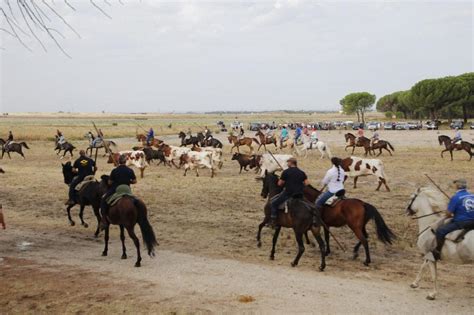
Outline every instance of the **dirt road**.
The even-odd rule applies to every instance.
[[[51,231],[47,233],[10,225],[8,229],[0,233],[0,251],[3,258],[0,262],[1,279],[7,279],[15,271],[25,272],[20,266],[30,267],[31,282],[47,271],[48,278],[40,277],[35,284],[41,288],[35,295],[35,285],[25,286],[25,292],[11,292],[5,284],[0,287],[0,307],[10,313],[25,311],[63,311],[67,312],[136,311],[151,312],[155,311],[176,312],[200,311],[207,312],[239,312],[246,311],[288,313],[307,313],[312,312],[335,313],[470,313],[474,304],[472,289],[452,294],[448,291],[443,292],[443,299],[435,302],[425,300],[426,290],[411,290],[406,282],[385,281],[368,276],[364,279],[344,277],[332,272],[330,265],[325,273],[301,270],[283,266],[261,265],[226,259],[215,259],[163,250],[158,250],[156,259],[145,257],[141,268],[133,268],[135,253],[132,244],[128,243],[129,260],[120,260],[120,248],[118,240],[114,239],[108,257],[100,257],[102,247],[101,240],[85,238],[80,234]],[[68,301],[70,297],[79,295],[87,301]],[[59,293],[52,290],[60,284],[65,286]]]

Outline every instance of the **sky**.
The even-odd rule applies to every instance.
[[[9,112],[175,112],[291,110],[340,110],[339,100],[350,92],[367,91],[379,97],[395,91],[408,89],[419,80],[471,72],[474,64],[473,1],[304,1],[292,0],[258,1],[182,1],[122,0],[123,6],[116,0],[95,0],[112,19],[107,18],[88,1],[69,0],[76,10],[72,10],[63,1],[55,0],[53,6],[79,34],[81,39],[51,14],[52,25],[66,37],[59,40],[71,58],[66,57],[44,34],[40,34],[47,52],[31,37],[23,39],[33,51],[28,51],[12,36],[0,30],[0,112]],[[7,28],[5,20],[0,17],[3,28]],[[0,0],[0,6],[5,7],[5,0]]]

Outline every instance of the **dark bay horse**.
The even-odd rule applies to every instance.
[[[100,148],[104,148],[104,150],[106,150],[104,144],[104,140],[100,139],[96,141],[93,141],[96,139],[93,134],[89,132],[85,136],[89,141],[89,145],[86,149],[86,155],[88,151],[90,151],[89,156],[92,156],[93,150],[94,149],[96,149],[96,156]],[[117,146],[115,142],[111,140],[105,140],[106,142],[107,143],[107,147],[115,147]],[[104,156],[106,156],[107,152],[104,152]]]
[[[245,137],[241,139],[238,139],[238,137],[233,135],[230,135],[227,137],[230,144],[233,144],[230,151],[232,154],[233,149],[236,148],[238,149],[236,150],[240,153],[239,147],[242,146],[248,146],[251,153],[253,152],[252,142],[253,143],[254,142],[258,144],[260,144],[257,139],[253,138]]]
[[[186,139],[186,134],[182,131],[180,132],[179,132],[178,136],[181,140],[181,147],[186,147],[187,145],[198,146],[200,145],[200,141],[199,141],[198,137],[192,136],[191,134],[190,138]]]
[[[461,143],[459,144],[454,144],[449,136],[444,135],[440,135],[438,138],[439,144],[442,145],[444,144],[445,148],[441,153],[441,157],[443,158],[443,153],[449,150],[451,158],[451,161],[453,161],[453,151],[458,151],[463,150],[467,152],[470,156],[470,157],[469,161],[471,161],[473,154],[472,149],[474,145],[466,141],[461,141]]]
[[[202,132],[199,132],[197,135],[198,140],[199,140],[201,148],[202,147],[206,147],[221,148],[222,150],[223,146],[222,142],[217,139],[216,139],[211,135],[210,135],[206,137]]]
[[[254,135],[259,137],[259,141],[260,143],[258,148],[257,150],[258,152],[263,145],[265,151],[267,150],[266,145],[269,144],[274,144],[276,149],[278,146],[277,140],[274,136],[268,137],[260,130]]]
[[[293,267],[297,266],[299,261],[305,250],[303,239],[304,234],[307,238],[307,232],[311,231],[319,245],[321,256],[321,263],[319,268],[320,272],[324,270],[326,265],[325,260],[324,242],[321,237],[320,232],[320,227],[315,227],[313,224],[313,210],[312,205],[302,198],[291,198],[288,204],[288,213],[281,211],[278,213],[277,222],[276,220],[277,225],[275,229],[270,257],[271,261],[275,259],[275,251],[276,245],[281,228],[282,227],[293,229],[298,246],[298,253],[291,265]],[[271,174],[267,174],[263,180],[263,185],[262,196],[269,197],[264,208],[265,216],[264,221],[260,224],[257,236],[257,240],[259,247],[261,246],[260,237],[261,229],[268,223],[271,211],[270,201],[273,196],[277,195],[281,191],[273,180],[274,178],[278,179],[278,177],[272,173]]]
[[[11,160],[10,152],[14,152],[20,154],[25,160],[25,157],[22,150],[23,147],[27,149],[29,149],[28,145],[24,142],[13,142],[8,144],[7,145],[5,140],[1,139],[0,140],[0,144],[2,147],[2,160],[6,151],[6,153]]]
[[[58,156],[63,149],[64,151],[63,156],[61,157],[65,157],[66,153],[69,152],[71,157],[73,157],[73,150],[75,150],[77,148],[68,142],[64,142],[63,144],[59,144],[58,142],[59,138],[56,134],[55,136],[55,150]]]
[[[366,255],[364,265],[368,266],[371,261],[368,243],[368,234],[366,230],[366,224],[373,218],[375,222],[377,235],[379,240],[386,244],[392,244],[392,240],[396,238],[395,234],[391,231],[376,208],[369,204],[357,199],[343,199],[332,205],[323,207],[320,214],[325,227],[326,255],[330,255],[329,236],[329,227],[341,227],[347,225],[354,233],[359,240],[353,250],[353,259],[357,259],[360,246],[363,245]],[[263,180],[262,197],[271,196],[281,192],[282,188],[277,185],[278,180],[278,176],[273,173],[268,173]],[[321,193],[320,191],[311,186],[306,186],[304,192],[304,197],[309,201],[314,203],[316,199]],[[262,229],[270,219],[270,209],[265,208],[265,217],[263,221],[259,226],[257,237],[258,245],[260,242],[260,235]]]
[[[365,151],[365,156],[370,155],[372,155],[370,143],[370,139],[366,137],[360,137],[357,142],[356,139],[357,138],[354,134],[350,133],[346,133],[345,136],[346,144],[345,151],[347,151],[347,148],[352,147],[352,151],[351,154],[353,154],[356,147],[363,147]]]
[[[137,250],[137,259],[134,267],[141,267],[141,261],[140,244],[134,230],[136,224],[138,223],[142,234],[143,241],[150,257],[154,257],[154,247],[158,246],[154,231],[147,218],[147,208],[143,202],[143,201],[130,196],[124,196],[115,205],[111,206],[108,212],[107,220],[110,224],[119,225],[120,229],[120,237],[122,244],[122,259],[127,259],[124,230],[127,229],[128,235],[132,239]],[[110,225],[108,223],[105,228],[105,247],[102,256],[107,256],[108,252],[109,230]],[[101,189],[108,190],[108,182],[109,176],[103,175],[100,183]]]
[[[71,226],[75,226],[75,222],[72,219],[70,211],[76,204],[79,204],[80,208],[79,216],[81,221],[81,225],[87,229],[88,225],[83,218],[83,214],[85,206],[92,206],[94,214],[97,220],[97,227],[94,236],[98,237],[100,230],[100,223],[101,219],[100,210],[100,204],[102,195],[107,191],[102,189],[101,189],[98,182],[91,182],[79,191],[77,193],[77,197],[78,203],[71,205],[67,206],[67,212],[69,221]],[[69,185],[73,179],[75,175],[72,171],[73,168],[71,162],[66,162],[68,163],[62,164],[62,170],[65,184]]]
[[[377,142],[373,143],[372,142],[371,149],[375,155],[375,150],[379,149],[379,153],[375,156],[379,156],[382,154],[382,149],[386,150],[392,157],[392,150],[394,153],[395,149],[394,148],[388,141],[384,140],[378,140]]]
[[[142,144],[144,147],[148,146],[146,139],[147,139],[146,135],[142,134],[138,134],[137,133],[136,138],[139,142],[142,142]],[[157,148],[164,142],[162,140],[155,138],[153,138],[151,143],[150,146],[153,146]]]

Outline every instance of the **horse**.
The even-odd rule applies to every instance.
[[[356,147],[363,147],[365,151],[365,156],[370,155],[372,155],[370,141],[371,140],[366,137],[359,137],[358,141],[356,143],[356,136],[351,133],[346,133],[345,135],[346,145],[345,150],[346,152],[348,147],[352,147],[352,151],[351,154],[353,154]]]
[[[472,149],[474,145],[466,141],[462,141],[460,142],[462,143],[458,144],[453,143],[450,137],[445,135],[441,135],[438,137],[439,145],[443,145],[444,143],[445,149],[441,151],[441,156],[443,159],[443,153],[447,151],[449,151],[451,156],[451,161],[453,161],[453,152],[454,150],[458,151],[463,150],[467,152],[470,156],[469,162],[470,161],[471,161],[473,154]]]
[[[372,149],[374,156],[375,154],[375,150],[379,149],[379,153],[375,156],[379,157],[382,153],[382,149],[386,150],[392,157],[393,154],[391,153],[395,151],[395,150],[393,146],[388,141],[384,140],[379,140],[371,144],[371,151]]]
[[[97,181],[93,181],[88,184],[79,191],[77,193],[78,199],[77,197],[78,202],[74,204],[67,207],[68,220],[69,220],[71,226],[75,226],[75,222],[72,219],[70,211],[77,203],[80,206],[79,217],[81,221],[81,225],[87,228],[88,224],[84,221],[83,216],[84,208],[89,205],[92,206],[94,214],[97,220],[97,228],[94,234],[95,237],[98,237],[100,230],[101,215],[100,214],[100,204],[102,195],[107,191],[102,189]],[[65,184],[69,185],[73,179],[75,175],[72,171],[73,167],[70,161],[62,165],[62,171],[64,179]]]
[[[147,146],[148,146],[147,140],[147,139],[146,135],[142,134],[137,134],[136,137],[137,141],[141,142],[144,147]],[[149,146],[153,146],[158,148],[163,142],[162,140],[155,138],[153,138],[150,145]]]
[[[2,154],[1,158],[3,159],[5,152],[7,153],[9,158],[11,159],[10,152],[15,152],[19,154],[25,159],[25,157],[23,153],[22,148],[30,149],[26,143],[27,142],[11,142],[7,144],[5,140],[1,139],[0,140],[0,144],[2,147]]]
[[[282,150],[287,147],[291,149],[293,149],[295,145],[295,141],[289,137],[282,141],[280,139],[280,150]]]
[[[294,148],[294,154],[297,155],[301,156],[304,151],[304,158],[306,158],[309,150],[316,149],[318,149],[321,155],[320,159],[323,159],[325,155],[326,156],[330,159],[332,158],[332,154],[330,148],[323,142],[319,140],[315,143],[310,140],[307,136],[303,136],[303,143],[300,145],[295,145]]]
[[[120,237],[122,244],[122,259],[127,259],[124,230],[127,229],[128,235],[133,241],[137,251],[137,259],[134,267],[141,267],[141,261],[140,244],[134,230],[135,225],[138,223],[141,231],[144,244],[147,248],[148,254],[151,258],[155,256],[154,247],[158,246],[154,231],[147,218],[147,208],[143,201],[131,196],[125,196],[118,200],[116,204],[110,206],[107,217],[108,224],[105,227],[105,234],[104,238],[105,242],[105,247],[102,253],[102,256],[107,256],[108,252],[109,230],[110,224],[119,225],[120,229]],[[109,176],[102,174],[100,184],[101,189],[105,190],[109,189],[108,182]]]
[[[277,139],[276,140],[275,136],[268,136],[264,134],[261,130],[257,130],[259,131],[254,135],[259,137],[259,140],[260,144],[257,150],[258,152],[262,146],[264,146],[264,150],[267,151],[266,145],[269,144],[274,144],[275,148],[278,148]]]
[[[92,133],[88,132],[85,136],[89,141],[89,145],[86,150],[86,155],[89,150],[90,152],[89,156],[92,156],[93,149],[96,149],[96,155],[100,148],[104,148],[105,151],[104,140],[99,138],[96,142],[95,140],[94,142],[95,138]],[[107,147],[111,147],[111,146],[115,147],[117,146],[115,142],[111,140],[105,140],[106,144],[107,142]],[[103,156],[107,156],[107,152],[106,151]]]
[[[68,142],[65,142],[61,144],[58,143],[59,138],[56,134],[55,136],[55,149],[53,150],[57,151],[56,153],[58,156],[63,149],[64,151],[62,158],[64,158],[66,153],[69,151],[71,159],[73,156],[73,150],[75,150],[77,148]]]
[[[425,267],[429,265],[434,285],[434,291],[428,294],[427,299],[434,300],[438,292],[437,277],[437,263],[431,252],[436,247],[436,238],[433,229],[437,227],[444,222],[444,215],[438,212],[434,212],[433,207],[443,210],[447,208],[447,200],[437,191],[430,187],[417,188],[415,193],[411,195],[411,200],[407,206],[406,213],[411,216],[418,215],[417,219],[419,227],[417,245],[421,252],[424,256],[424,260],[414,282],[410,285],[412,289],[418,287]],[[457,242],[451,240],[449,234],[442,249],[441,254],[442,260],[463,264],[474,264],[474,231],[470,230],[469,232],[465,233],[461,241]],[[458,239],[459,235],[453,238]],[[460,233],[455,231],[454,233]]]
[[[182,131],[180,132],[179,132],[178,136],[181,140],[181,147],[185,147],[188,145],[192,145],[193,147],[198,146],[199,146],[200,141],[199,141],[198,137],[193,136],[191,135],[189,139],[186,139],[186,134]]]
[[[329,227],[341,227],[347,225],[354,233],[359,240],[353,250],[353,260],[357,259],[360,246],[363,245],[365,251],[366,257],[363,265],[368,266],[371,262],[368,241],[368,234],[366,230],[366,225],[372,218],[375,221],[377,236],[379,240],[386,244],[391,244],[396,237],[395,235],[386,224],[381,215],[375,207],[358,199],[354,199],[344,198],[331,205],[326,205],[322,208],[320,213],[325,232],[325,240],[326,246],[325,255],[330,255],[329,234]],[[277,184],[279,177],[273,173],[266,173],[263,182],[261,196],[265,198],[270,195],[276,195],[282,191],[282,187]],[[304,197],[313,204],[322,192],[311,186],[306,186],[304,190]],[[270,209],[265,208],[265,218],[259,226],[257,236],[257,245],[260,245],[260,236],[262,228],[269,222],[270,216]]]
[[[217,139],[215,139],[212,135],[208,135],[207,137],[201,132],[200,131],[197,135],[197,137],[199,141],[201,147],[210,147],[223,149],[223,145],[222,142]]]
[[[245,137],[241,139],[238,139],[238,137],[233,135],[230,135],[227,137],[230,144],[233,144],[230,151],[232,154],[233,149],[236,148],[238,149],[236,150],[240,153],[239,147],[244,145],[249,147],[250,153],[254,152],[253,151],[252,143],[254,142],[258,144],[260,144],[256,138]]]

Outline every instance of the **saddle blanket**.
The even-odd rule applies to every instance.
[[[131,188],[127,185],[119,185],[116,189],[115,193],[109,197],[106,201],[109,206],[112,206],[116,204],[121,198],[125,196],[129,196],[134,197],[134,195],[132,193]]]
[[[89,183],[94,182],[96,181],[94,175],[88,175],[90,176],[86,176],[83,181],[78,184],[75,188],[76,191],[79,191],[88,185]]]

